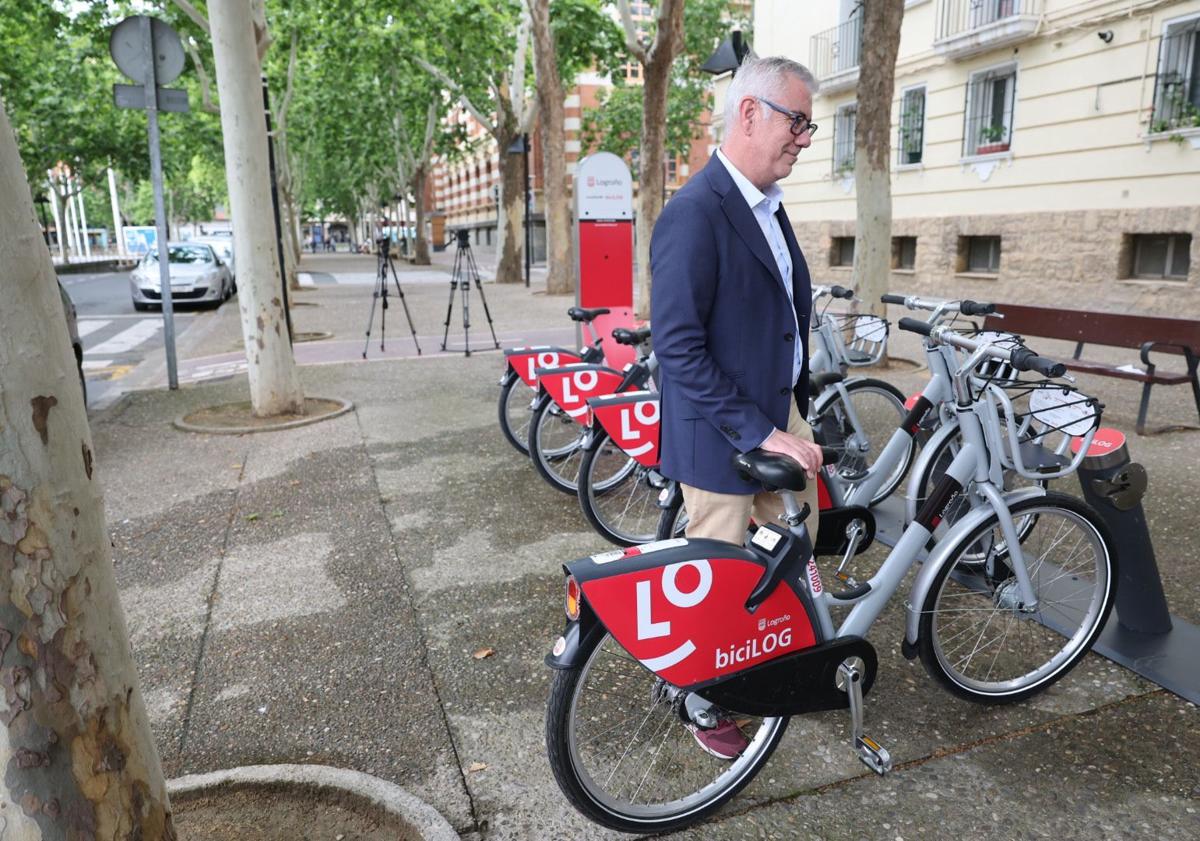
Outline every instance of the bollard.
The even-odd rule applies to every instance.
[[[1120,627],[1142,634],[1165,634],[1173,629],[1141,501],[1147,488],[1147,473],[1142,465],[1131,462],[1125,436],[1116,429],[1100,428],[1096,433],[1077,472],[1085,500],[1097,511],[1108,526],[1117,547],[1118,578],[1115,605]],[[1077,453],[1083,439],[1072,441],[1072,451]]]

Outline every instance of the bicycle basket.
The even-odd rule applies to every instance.
[[[1068,453],[1072,441],[1080,437],[1088,444],[1100,425],[1103,406],[1098,400],[1060,382],[1042,381],[1016,381],[1003,386],[993,383],[987,392],[995,398],[993,403],[1007,432],[1008,442],[1002,457],[1005,464],[1028,478],[1055,478],[1075,472],[1081,460],[1077,453],[1073,459]],[[1021,409],[1015,406],[1016,401],[1022,403]]]
[[[847,364],[853,367],[863,367],[876,364],[882,359],[886,352],[887,339],[890,325],[886,319],[868,314],[847,314],[833,316],[841,333],[845,346]]]

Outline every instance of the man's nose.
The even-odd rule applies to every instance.
[[[808,131],[804,131],[797,135],[793,135],[793,141],[796,146],[801,149],[808,148],[811,144],[811,136]]]

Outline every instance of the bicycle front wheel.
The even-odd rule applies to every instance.
[[[607,434],[596,432],[603,437],[582,455],[578,496],[584,516],[599,534],[619,546],[630,546],[654,540],[659,513],[656,502],[659,490],[649,483],[650,471],[620,449]]]
[[[751,781],[777,747],[789,719],[735,715],[734,719],[750,744],[733,761],[717,759],[700,748],[685,725],[686,714],[680,710],[688,693],[666,684],[629,655],[606,633],[587,643],[582,667],[554,672],[547,715],[546,742],[551,768],[562,791],[581,813],[604,826],[630,833],[664,832],[688,826],[711,814]]]
[[[1086,654],[1101,631],[1113,604],[1117,577],[1116,557],[1111,536],[1095,511],[1081,501],[1057,492],[1022,501],[1010,506],[1014,521],[1031,523],[1019,542],[1037,603],[1032,609],[1022,603],[1020,588],[995,514],[961,539],[937,575],[923,604],[919,628],[919,653],[927,671],[954,694],[976,702],[995,704],[1019,701],[1041,691],[1065,675]]]
[[[538,474],[553,487],[563,493],[576,494],[586,429],[576,423],[552,400],[543,396],[533,414],[529,426],[528,451]]]
[[[836,468],[840,472],[859,472],[874,468],[879,456],[906,415],[903,393],[890,384],[876,379],[862,379],[846,383],[844,396],[839,392],[827,402],[820,403],[820,412],[813,425],[823,445],[843,451]],[[888,497],[899,484],[910,466],[916,447],[910,439],[908,448],[895,464],[878,468],[886,471],[886,477],[869,503],[873,505]]]

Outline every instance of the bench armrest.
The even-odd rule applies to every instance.
[[[1178,343],[1148,341],[1141,344],[1140,357],[1143,364],[1152,372],[1155,366],[1151,361],[1149,355],[1151,351],[1161,348],[1171,347],[1180,349],[1187,362],[1189,370],[1195,369],[1197,362],[1197,356],[1195,352],[1190,346]]]

